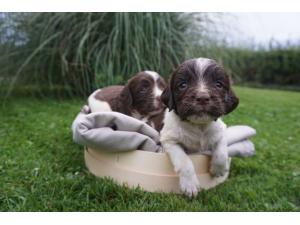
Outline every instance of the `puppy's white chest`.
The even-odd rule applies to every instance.
[[[183,129],[181,133],[181,135],[179,135],[179,143],[182,143],[186,149],[185,150],[189,152],[195,152],[208,151],[206,150],[210,149],[210,141],[206,133],[204,132],[199,128],[194,128],[196,129]]]
[[[192,124],[188,122],[181,121],[173,112],[167,112],[165,119],[165,124],[161,132],[161,141],[164,145],[164,143],[177,143],[180,145],[182,145],[187,153],[200,152],[211,150],[215,148],[216,143],[223,137],[226,126],[219,118],[215,123],[214,121],[204,127],[199,125]]]

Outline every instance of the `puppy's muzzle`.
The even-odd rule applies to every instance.
[[[210,102],[210,97],[208,93],[204,92],[196,92],[198,93],[193,93],[191,94],[189,99],[194,105],[198,105],[205,106],[209,104]]]

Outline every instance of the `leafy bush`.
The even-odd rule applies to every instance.
[[[260,48],[255,50],[247,48],[235,48],[220,44],[215,43],[211,43],[204,46],[198,46],[194,48],[193,56],[201,55],[205,57],[213,58],[222,63],[228,72],[233,76],[236,83],[244,83],[249,84],[249,83],[265,85],[290,86],[296,86],[300,87],[300,47],[296,46],[284,46],[276,45],[271,48]]]
[[[220,41],[221,34],[216,30],[215,21],[210,19],[205,13],[76,13],[0,13],[0,85],[5,87],[0,89],[9,94],[20,86],[33,87],[26,89],[26,93],[32,92],[47,96],[58,95],[64,95],[73,96],[74,94],[87,95],[95,88],[117,83],[124,83],[130,77],[140,70],[156,70],[166,78],[176,66],[185,59],[195,57],[206,57],[215,59],[224,65],[228,72],[234,77],[235,83],[252,83],[266,85],[287,85],[300,86],[300,46],[281,46],[271,43],[269,49],[259,48],[234,48]],[[20,93],[24,93],[23,89]]]
[[[17,82],[22,82],[26,84],[36,84],[44,88],[53,89],[58,85],[67,87],[72,93],[86,94],[96,87],[122,82],[137,72],[146,69],[155,70],[164,75],[168,75],[172,68],[186,57],[189,41],[189,30],[196,31],[195,21],[201,20],[200,14],[180,13],[28,13],[22,14],[16,13],[3,15],[1,19],[11,21],[8,29],[14,32],[6,41],[2,41],[2,48],[0,52],[4,52],[3,45],[10,54],[4,60],[0,60],[0,67],[2,71],[0,75],[4,73],[13,78],[13,86]],[[6,35],[5,27],[2,23],[2,37]]]

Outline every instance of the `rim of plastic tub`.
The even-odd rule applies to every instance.
[[[169,192],[180,193],[179,182],[178,176],[174,171],[170,159],[166,153],[157,153],[138,150],[135,151],[111,153],[106,151],[96,150],[89,148],[85,148],[85,163],[90,172],[97,177],[108,177],[113,179],[117,183],[121,185],[124,184],[130,187],[141,187],[143,190],[151,192],[162,192],[167,193]],[[224,176],[215,178],[210,175],[208,170],[210,161],[210,156],[197,154],[193,155],[189,155],[193,163],[202,189],[209,189],[214,187],[223,182],[227,179],[229,172],[227,172]]]

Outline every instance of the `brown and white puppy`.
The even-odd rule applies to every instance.
[[[164,126],[161,132],[161,142],[164,149],[169,155],[175,170],[179,174],[181,191],[190,197],[196,196],[199,188],[199,183],[192,162],[186,154],[211,150],[212,156],[210,172],[213,176],[223,176],[228,169],[228,163],[227,142],[224,133],[226,126],[219,117],[229,113],[237,107],[239,101],[232,90],[229,77],[221,66],[213,60],[205,58],[194,59],[188,60],[181,64],[171,76],[168,87],[164,91],[161,97],[163,101],[170,110],[165,113]]]
[[[97,90],[90,95],[88,99],[88,104],[92,112],[107,111],[114,111],[122,113],[143,121],[159,131],[162,127],[162,123],[165,107],[160,98],[163,91],[166,86],[164,79],[157,73],[152,71],[144,71],[138,73],[129,80],[125,86],[111,86],[100,89]]]

